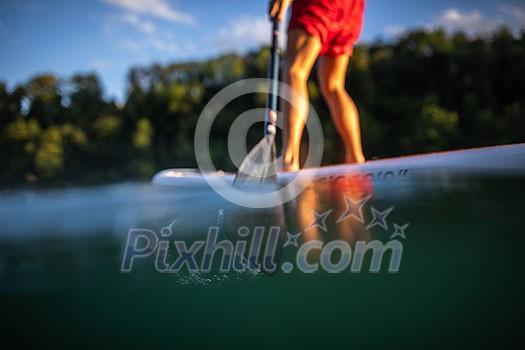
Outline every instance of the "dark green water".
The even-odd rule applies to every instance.
[[[206,189],[179,191],[142,184],[124,184],[97,188],[33,193],[5,193],[0,196],[0,285],[1,328],[4,339],[37,346],[127,348],[162,346],[173,348],[459,348],[483,347],[500,348],[523,341],[524,295],[525,177],[457,174],[449,176],[415,177],[375,183],[372,197],[363,209],[366,224],[372,221],[372,207],[378,210],[393,208],[387,218],[388,230],[377,225],[367,230],[362,227],[355,229],[358,237],[388,242],[396,224],[408,224],[404,238],[396,237],[403,247],[399,273],[389,273],[386,255],[379,273],[369,273],[367,259],[361,272],[353,274],[347,270],[333,274],[323,271],[307,274],[295,269],[290,274],[279,270],[274,277],[261,272],[193,273],[183,270],[177,273],[158,273],[151,257],[135,260],[132,273],[122,273],[120,269],[129,228],[144,228],[157,232],[174,221],[172,238],[191,242],[204,237],[209,226],[216,224],[218,210],[226,206],[221,198]],[[328,232],[318,231],[326,242],[336,236],[336,214],[343,204],[335,199],[332,183],[310,190],[317,211],[335,209],[327,220]],[[280,263],[291,262],[295,248],[288,246]]]

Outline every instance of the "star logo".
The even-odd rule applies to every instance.
[[[313,210],[311,210],[311,213],[313,217],[313,220],[311,224],[307,227],[305,231],[310,229],[314,227],[318,227],[322,229],[322,230],[326,232],[327,230],[326,224],[325,221],[326,219],[330,214],[333,210],[334,209],[330,209],[325,212],[321,214],[319,214]]]
[[[296,247],[298,247],[298,243],[297,241],[299,237],[301,234],[301,232],[300,232],[296,234],[295,235],[288,232],[286,232],[287,238],[287,240],[283,246],[284,247],[288,247],[286,246],[292,245]]]
[[[367,229],[369,229],[373,227],[378,225],[383,228],[387,230],[388,230],[388,225],[386,221],[386,218],[394,208],[392,207],[386,210],[381,212],[372,207],[371,207],[373,218],[366,228]]]
[[[362,210],[367,201],[371,198],[371,194],[357,202],[354,201],[350,198],[345,195],[343,195],[346,205],[346,209],[336,223],[339,223],[353,216],[362,223],[364,223],[363,213]]]
[[[391,236],[390,239],[391,239],[398,236],[403,237],[401,238],[406,239],[404,230],[409,226],[409,223],[406,224],[402,226],[400,226],[395,223],[394,224],[394,232]]]

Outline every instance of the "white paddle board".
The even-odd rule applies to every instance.
[[[525,175],[525,144],[519,144],[485,147],[433,153],[368,161],[361,164],[345,164],[319,167],[300,170],[301,174],[312,177],[316,182],[341,176],[359,174],[370,177],[373,181],[398,179],[418,175],[429,175],[457,173],[503,175]],[[151,182],[155,185],[182,187],[197,187],[208,186],[207,179],[223,179],[227,185],[232,184],[235,174],[221,171],[201,173],[198,169],[174,168],[163,170],[154,175]],[[279,183],[286,183],[297,176],[297,173],[280,173],[277,177]]]

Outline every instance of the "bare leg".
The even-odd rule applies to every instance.
[[[320,57],[318,67],[318,77],[320,90],[330,110],[331,115],[337,130],[343,140],[346,156],[345,163],[361,163],[365,161],[361,143],[361,136],[358,111],[353,101],[345,89],[345,80],[346,72],[349,60],[348,56],[343,55],[339,56],[324,56]]]
[[[283,135],[282,153],[284,162],[283,167],[283,171],[294,171],[299,170],[300,143],[308,112],[308,98],[307,83],[310,73],[321,48],[321,44],[320,39],[301,30],[293,30],[288,33],[288,40],[285,59],[283,76],[284,82],[288,84],[299,94],[306,98],[299,100],[292,98],[291,103],[282,100],[282,111],[284,116]]]

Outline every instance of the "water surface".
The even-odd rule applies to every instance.
[[[147,183],[127,183],[90,188],[2,193],[0,197],[0,285],[1,321],[4,335],[20,344],[86,347],[139,346],[264,348],[277,347],[310,348],[331,346],[376,348],[425,347],[504,346],[521,337],[524,311],[524,267],[523,258],[525,177],[455,172],[430,176],[409,176],[373,181],[348,176],[347,181],[326,180],[308,188],[286,213],[288,229],[292,233],[303,231],[298,245],[310,240],[329,241],[342,240],[354,248],[357,241],[398,241],[403,247],[398,273],[388,272],[389,254],[385,255],[379,273],[369,272],[370,260],[365,259],[363,271],[331,273],[321,270],[307,275],[294,266],[297,247],[291,245],[284,246],[276,275],[257,271],[220,273],[215,265],[210,273],[189,272],[161,273],[156,270],[153,257],[136,259],[131,273],[121,273],[122,259],[129,231],[133,228],[149,229],[160,235],[162,228],[170,227],[173,233],[169,239],[191,243],[205,238],[210,226],[217,225],[221,219],[220,211],[233,209],[224,199],[206,187],[181,189],[153,186]],[[355,203],[370,196],[363,208],[363,223],[352,216],[339,222],[347,207],[344,195]],[[383,212],[391,208],[384,228],[380,223],[367,228],[374,220],[373,210]],[[329,212],[324,222],[326,230],[320,225],[308,228],[315,218],[312,211],[318,214]],[[258,219],[246,213],[238,224],[255,225]],[[296,268],[286,274],[281,266],[288,261]],[[395,225],[405,227],[403,234],[393,237]],[[171,249],[168,259],[176,259],[176,251]],[[229,237],[221,232],[221,240]],[[315,253],[308,261],[315,262]]]

